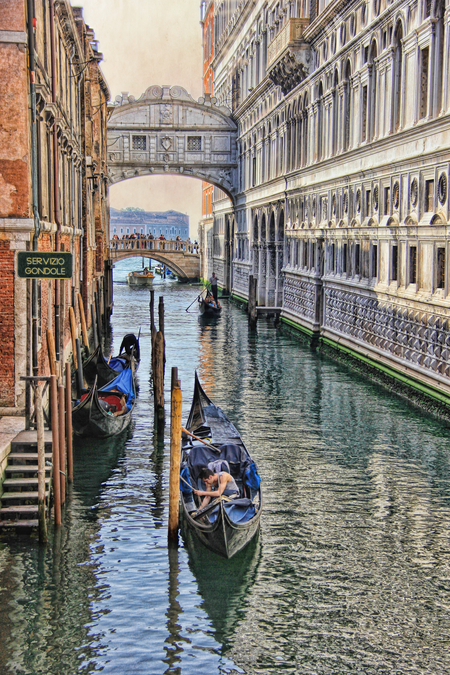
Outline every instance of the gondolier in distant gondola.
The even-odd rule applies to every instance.
[[[216,276],[214,272],[213,272],[211,277],[210,280],[211,290],[215,301],[217,305],[219,305],[218,300],[218,292],[217,283],[218,281]]]

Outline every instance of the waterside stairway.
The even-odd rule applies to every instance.
[[[38,528],[38,469],[37,436],[36,431],[21,431],[11,442],[11,450],[7,457],[7,461],[5,469],[5,479],[2,484],[3,492],[0,498],[1,503],[0,514],[0,528],[17,529],[15,530]],[[46,430],[44,434],[45,446],[45,492],[46,514],[48,519],[52,471],[52,432]]]

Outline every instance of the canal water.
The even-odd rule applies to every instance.
[[[0,536],[0,672],[4,675],[63,675],[101,673],[124,675],[196,674],[369,675],[443,674],[450,672],[450,429],[330,360],[311,352],[309,348],[261,320],[255,332],[249,331],[245,313],[224,300],[222,316],[213,323],[201,322],[195,305],[187,312],[200,287],[154,280],[155,295],[164,294],[167,349],[166,396],[169,400],[170,368],[177,365],[183,393],[183,420],[187,419],[196,368],[206,391],[236,424],[259,467],[264,487],[264,508],[259,538],[231,561],[222,560],[193,542],[181,539],[178,551],[167,551],[169,432],[160,444],[154,439],[150,365],[149,292],[126,286],[126,274],[136,261],[116,265],[111,345],[117,350],[124,332],[141,330],[142,361],[138,372],[139,394],[132,427],[126,436],[112,441],[78,440],[75,449],[75,479],[64,514],[64,525],[45,550],[28,538]]]

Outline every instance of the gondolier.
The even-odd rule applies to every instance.
[[[227,471],[221,471],[217,473],[206,467],[203,467],[199,474],[199,478],[207,485],[207,490],[194,490],[194,494],[204,497],[201,504],[200,509],[204,508],[210,501],[212,497],[216,497],[222,495],[226,496],[230,498],[235,498],[239,497],[239,489],[233,477]]]
[[[210,280],[211,290],[216,304],[218,304],[218,292],[217,283],[218,281],[216,276],[214,272],[213,272],[211,277]]]

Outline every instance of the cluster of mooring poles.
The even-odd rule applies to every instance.
[[[47,529],[50,510],[50,489],[46,489],[45,432],[45,425],[51,429],[52,455],[52,472],[51,485],[53,493],[54,525],[60,527],[62,520],[62,507],[65,503],[67,483],[73,483],[73,440],[72,417],[72,373],[70,363],[57,358],[53,331],[48,328],[46,337],[50,370],[50,376],[41,376],[37,375],[22,377],[26,382],[28,390],[27,396],[26,429],[36,429],[37,437],[38,467],[38,517],[39,539],[41,543],[47,543],[48,539]],[[69,307],[69,317],[72,343],[73,365],[76,381],[77,395],[83,390],[84,382],[82,360],[82,348],[85,355],[89,354],[89,339],[82,297],[78,292],[77,297],[81,325],[77,325],[75,313],[73,306]],[[94,350],[101,341],[102,328],[106,328],[107,317],[106,310],[101,314],[99,294],[96,290],[91,308],[92,326]],[[82,346],[79,338],[81,332]]]

